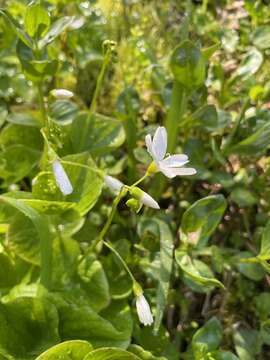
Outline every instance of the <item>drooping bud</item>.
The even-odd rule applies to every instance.
[[[143,204],[149,207],[156,209],[160,209],[159,204],[148,194],[139,188],[137,187],[132,187],[129,191],[132,196],[137,199]]]
[[[105,185],[106,184],[109,188],[110,190],[116,193],[120,192],[120,191],[124,185],[122,182],[115,178],[111,176],[107,175],[104,178]]]
[[[56,182],[61,191],[64,195],[68,195],[72,193],[73,192],[73,188],[69,179],[67,175],[65,170],[59,160],[55,160],[52,164],[53,172]]]
[[[65,89],[54,89],[49,93],[52,93],[50,94],[56,98],[61,99],[68,99],[74,96],[73,92],[70,91]]]

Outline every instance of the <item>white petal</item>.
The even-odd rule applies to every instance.
[[[177,155],[173,155],[169,156],[161,161],[164,166],[169,167],[180,167],[186,164],[189,160],[188,161],[188,156],[184,154],[175,154]]]
[[[136,307],[139,319],[141,323],[145,325],[145,326],[150,325],[153,323],[153,318],[150,307],[148,303],[143,294],[140,294],[136,299]]]
[[[60,162],[61,161],[55,160],[52,165],[53,171],[55,178],[57,184],[61,191],[64,195],[68,195],[72,193],[73,192],[73,188],[67,175],[65,171],[65,170]]]
[[[176,169],[174,168],[167,167],[162,164],[162,162],[160,162],[159,165],[159,169],[166,177],[171,178],[175,177],[176,175],[174,171]]]
[[[196,174],[196,169],[192,168],[184,168],[186,167],[181,168],[167,167],[162,164],[159,164],[159,168],[162,173],[169,178],[172,178],[176,176],[192,175]]]
[[[180,176],[191,175],[195,175],[197,173],[196,169],[192,168],[187,168],[183,167],[185,168],[173,168],[174,172],[175,172],[175,176],[179,175]]]
[[[145,138],[145,142],[147,147],[147,150],[154,159],[154,155],[152,149],[152,138],[150,134],[147,134]]]
[[[74,94],[70,91],[65,89],[55,89],[51,91],[51,94],[55,97],[61,99],[65,99],[73,97]]]
[[[152,147],[152,151],[155,155],[155,160],[159,161],[163,159],[166,153],[167,147],[167,131],[165,127],[158,127],[154,135],[153,140]]]
[[[109,188],[114,192],[119,192],[124,185],[122,182],[115,178],[108,175],[107,174],[104,178],[104,181]]]
[[[150,195],[145,192],[144,192],[142,197],[140,198],[140,202],[149,207],[156,209],[160,209],[159,205]]]

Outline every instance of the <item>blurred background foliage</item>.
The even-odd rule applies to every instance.
[[[270,107],[269,55],[270,51],[270,3],[266,0],[204,0],[200,1],[154,0],[108,0],[84,1],[52,0],[41,3],[50,12],[50,24],[65,16],[66,23],[53,42],[46,35],[47,29],[39,29],[45,50],[35,55],[4,15],[0,16],[0,165],[1,191],[16,199],[20,199],[43,215],[48,216],[57,229],[54,234],[53,286],[50,292],[39,285],[39,254],[40,242],[35,229],[25,215],[1,204],[0,303],[0,359],[33,359],[45,350],[61,341],[77,339],[88,341],[93,347],[112,346],[128,350],[140,359],[189,359],[246,360],[270,358],[270,266],[269,180]],[[37,83],[46,95],[49,114],[54,126],[51,136],[59,155],[67,160],[84,164],[96,164],[125,183],[131,183],[142,176],[150,161],[144,145],[144,136],[166,122],[172,107],[172,95],[175,78],[171,56],[173,49],[185,40],[188,47],[203,61],[203,70],[191,77],[194,67],[184,69],[186,94],[182,111],[174,125],[176,140],[175,152],[187,153],[198,173],[192,178],[176,178],[169,182],[158,176],[144,183],[144,189],[158,200],[162,209],[159,213],[145,208],[140,214],[131,213],[122,203],[108,236],[121,255],[126,259],[136,278],[143,286],[157,317],[154,329],[140,327],[133,309],[132,284],[115,256],[105,251],[82,258],[80,256],[97,235],[111,208],[113,196],[106,188],[101,195],[102,182],[92,172],[85,174],[67,165],[67,171],[73,183],[79,184],[75,192],[66,201],[55,185],[50,169],[40,170],[44,142],[40,132],[42,117],[38,103]],[[103,60],[102,44],[107,38],[116,42],[115,52],[107,70],[93,121],[87,121],[87,115]],[[29,1],[3,0],[0,6],[23,27]],[[74,92],[74,99],[55,100],[48,93],[55,88],[65,88]]]

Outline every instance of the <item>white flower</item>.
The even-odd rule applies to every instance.
[[[136,307],[138,316],[141,323],[145,325],[145,326],[150,325],[153,323],[153,318],[150,307],[148,303],[143,294],[141,294],[136,297]]]
[[[73,97],[74,93],[70,91],[65,89],[55,89],[51,91],[51,94],[55,97],[61,99],[67,99]]]
[[[110,190],[116,193],[120,192],[120,191],[124,185],[122,182],[115,178],[108,175],[107,174],[104,178],[105,185],[106,184],[109,188]]]
[[[55,160],[52,165],[53,171],[55,178],[57,184],[61,191],[64,195],[68,195],[72,193],[73,192],[73,188],[67,175],[65,171],[65,170],[60,162],[61,161]]]
[[[154,209],[160,209],[159,205],[150,195],[145,192],[143,192],[143,194],[141,198],[140,197],[140,202],[145,205]]]
[[[165,127],[158,127],[154,135],[153,140],[150,134],[146,135],[145,140],[148,151],[152,157],[156,166],[163,174],[169,178],[172,178],[178,175],[192,175],[196,173],[196,170],[193,168],[186,168],[182,166],[189,162],[187,155],[183,154],[167,155],[169,156],[165,157],[167,148],[167,131]]]

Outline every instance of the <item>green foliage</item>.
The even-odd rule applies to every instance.
[[[7,0],[0,4],[0,200],[0,360],[214,360],[249,360],[270,358],[270,295],[268,290],[270,270],[270,195],[269,186],[270,106],[269,57],[270,41],[269,2],[246,0],[180,1],[98,0],[89,2],[60,0],[41,1]],[[196,168],[196,175],[170,178],[154,173],[163,167],[156,158],[182,153],[188,154],[189,164],[182,166]],[[166,126],[169,146],[162,152],[160,138],[158,154],[152,159],[144,143],[145,136],[154,134],[158,126]],[[136,312],[142,291],[154,317],[151,326],[140,324],[148,311],[145,305]],[[111,186],[109,175],[120,180]]]

